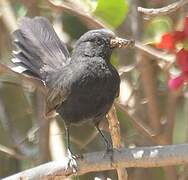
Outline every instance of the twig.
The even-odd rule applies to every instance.
[[[151,9],[140,7],[138,7],[138,11],[146,15],[152,16],[161,15],[166,15],[171,13],[182,7],[186,4],[188,3],[188,0],[180,0],[178,1],[173,3],[167,6],[161,8]]]
[[[108,114],[108,119],[110,132],[112,140],[113,146],[114,148],[118,149],[122,148],[121,140],[120,129],[119,122],[117,116],[116,110],[114,105],[113,105],[109,113]],[[128,179],[128,175],[126,169],[124,168],[118,168],[117,171],[118,176],[118,180],[126,180]]]
[[[164,128],[163,129],[163,139],[165,140],[165,144],[172,144],[173,137],[173,133],[174,127],[176,110],[177,102],[179,95],[179,93],[175,92],[170,92],[168,96],[167,107],[167,123],[166,123]],[[164,168],[165,172],[166,179],[173,180],[177,180],[178,178],[177,174],[177,170],[175,166],[172,166]]]
[[[4,153],[8,154],[8,155],[20,160],[24,159],[25,158],[26,158],[24,155],[20,154],[13,149],[10,148],[2,145],[0,143],[0,152],[4,152]]]
[[[188,97],[186,93],[184,97],[185,97],[185,103],[184,108],[186,123],[186,128],[185,133],[186,131],[185,138],[186,138],[185,141],[188,142]],[[183,171],[180,176],[179,180],[187,180],[188,178],[188,165],[187,163],[184,167]]]
[[[16,18],[15,18],[12,7],[11,6],[9,0],[1,0],[0,3],[1,16],[3,20],[3,21],[7,28],[9,32],[11,32],[17,28]]]
[[[122,111],[126,113],[131,120],[131,122],[136,129],[143,135],[147,138],[151,140],[153,142],[157,143],[155,138],[154,140],[153,137],[155,137],[155,133],[145,124],[139,119],[141,118],[137,118],[134,111],[132,110],[131,110],[122,104],[118,102],[116,104]]]
[[[140,71],[141,75],[141,78],[145,96],[148,102],[147,105],[148,115],[150,128],[157,134],[160,132],[160,126],[161,128],[160,119],[159,105],[158,101],[156,83],[156,76],[154,72],[154,70],[151,64],[151,61],[146,54],[142,53],[140,53],[139,63],[138,67]]]
[[[143,167],[141,168],[157,167],[173,165],[178,165],[188,163],[188,144],[181,144],[176,145],[156,146],[149,147],[145,147],[129,149],[125,148],[120,150],[114,150],[113,157],[113,163],[111,160],[111,155],[109,154],[104,155],[105,152],[96,152],[92,153],[84,154],[82,159],[77,160],[78,169],[77,174],[73,174],[72,167],[67,169],[67,165],[68,161],[64,161],[62,160],[54,162],[50,162],[34,168],[27,170],[11,176],[3,179],[4,180],[16,180],[25,179],[29,180],[34,179],[53,179],[51,178],[62,179],[74,175],[79,175],[84,174],[89,172],[109,170],[125,167]]]
[[[78,16],[84,23],[86,23],[87,26],[92,29],[93,28],[103,28],[107,25],[104,25],[104,22],[102,22],[92,16],[88,12],[84,12],[84,10],[80,7],[75,7],[75,5],[71,3],[64,3],[66,2],[60,3],[56,3],[52,0],[48,0],[48,2],[50,6],[51,7],[56,9],[56,10],[65,12],[70,14],[74,16]]]
[[[24,155],[22,156],[31,157],[29,151],[28,145],[26,144],[20,144],[20,141],[22,138],[20,134],[15,127],[13,122],[14,122],[12,118],[9,113],[8,113],[6,108],[2,99],[2,95],[0,95],[0,115],[2,124],[4,129],[7,133],[8,135],[9,133],[9,138],[12,145],[13,146],[17,149]]]
[[[49,143],[51,156],[52,160],[64,159],[66,154],[64,142],[62,140],[61,131],[59,127],[59,125],[56,120],[55,118],[51,120],[50,125],[50,132]]]
[[[165,62],[174,62],[175,60],[175,56],[171,54],[165,54],[160,51],[155,49],[150,46],[146,45],[144,45],[141,43],[137,41],[135,43],[135,47],[142,52],[146,53],[149,56],[147,57],[154,58],[157,60],[161,60]]]
[[[109,129],[110,129],[112,141],[113,143],[113,147],[119,149],[122,147],[121,140],[120,130],[119,123],[116,112],[115,106],[113,105],[109,113],[108,114]]]
[[[167,107],[167,121],[165,125],[164,132],[163,132],[167,142],[167,144],[171,144],[172,143],[173,135],[174,126],[176,114],[177,102],[178,98],[180,94],[179,94],[176,92],[170,92],[168,96]]]
[[[50,157],[49,142],[49,125],[50,119],[47,117],[45,117],[46,106],[45,95],[38,89],[36,89],[35,96],[35,104],[34,102],[35,111],[37,122],[40,128],[38,135],[39,135],[39,141],[38,145],[39,149],[39,154],[37,159],[39,164],[43,163],[48,162]]]

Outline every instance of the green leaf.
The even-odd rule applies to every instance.
[[[118,65],[118,58],[117,53],[113,52],[111,58],[111,62],[116,68]]]
[[[173,25],[172,20],[168,17],[164,16],[160,16],[155,18],[148,24],[147,25],[144,32],[144,42],[148,44],[154,43],[155,45],[155,43],[159,43],[162,35],[167,32],[168,32],[172,31],[173,27]]]
[[[16,15],[18,18],[21,17],[25,16],[27,14],[27,10],[22,4],[18,3],[17,2],[14,6],[15,12],[16,10]]]
[[[127,14],[128,10],[128,5],[127,0],[98,0],[97,6],[94,12],[95,15],[99,17],[103,20],[110,25],[115,28],[119,26],[124,20]]]

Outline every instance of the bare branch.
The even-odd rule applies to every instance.
[[[138,7],[138,11],[146,15],[152,16],[161,15],[166,15],[171,13],[177,10],[182,7],[186,4],[188,3],[188,0],[180,0],[178,1],[173,3],[167,6],[161,8],[151,9],[140,7]]]
[[[75,5],[71,3],[64,3],[66,2],[60,3],[56,3],[52,0],[48,0],[48,2],[50,6],[51,7],[57,10],[58,11],[66,12],[74,16],[78,16],[88,27],[92,29],[93,28],[104,28],[106,25],[103,24],[105,23],[98,20],[93,16],[92,17],[89,13],[85,12],[84,11],[81,7],[75,7]]]
[[[121,141],[120,128],[118,119],[116,111],[115,106],[113,105],[109,113],[108,114],[108,119],[110,132],[113,144],[113,147],[117,149],[120,149],[122,146]],[[126,169],[124,168],[119,168],[117,169],[118,179],[121,180],[126,180],[128,179],[128,175]]]
[[[146,53],[149,57],[154,58],[158,59],[156,60],[161,60],[167,62],[174,62],[175,60],[175,56],[171,54],[165,54],[160,51],[155,49],[150,46],[146,45],[144,45],[141,43],[137,41],[135,43],[135,47],[142,52]]]
[[[138,67],[141,74],[141,78],[142,84],[144,90],[144,94],[147,100],[147,110],[149,121],[149,125],[152,130],[157,134],[159,133],[161,128],[160,119],[159,103],[157,94],[156,81],[156,73],[154,72],[154,68],[151,64],[151,61],[146,54],[142,53],[140,53],[138,63]]]
[[[141,119],[137,117],[134,111],[128,108],[119,102],[116,103],[116,104],[122,111],[126,113],[131,120],[131,122],[136,129],[143,135],[147,138],[151,140],[154,143],[158,144],[158,141],[154,138],[156,138],[156,135],[154,131],[144,123],[143,124],[142,120],[139,120]]]
[[[5,153],[9,155],[10,156],[14,157],[14,158],[19,159],[22,160],[20,159],[25,159],[26,157],[24,155],[20,154],[13,149],[10,148],[0,144],[0,151]]]
[[[45,94],[40,91],[41,90],[36,89],[35,95],[34,110],[35,110],[36,118],[38,124],[40,128],[40,130],[38,134],[39,141],[38,145],[39,151],[38,157],[37,159],[39,164],[46,162],[48,162],[50,158],[49,141],[49,127],[50,121],[51,119],[45,116],[46,104],[45,98]]]
[[[0,2],[1,16],[4,23],[8,31],[11,32],[17,28],[16,18],[15,16],[12,8],[9,1],[7,0],[1,0]]]
[[[111,155],[104,152],[96,152],[92,153],[84,154],[82,159],[77,159],[78,169],[77,174],[73,174],[72,168],[66,168],[68,161],[62,160],[54,162],[50,162],[28,170],[19,173],[3,179],[4,180],[13,180],[28,179],[26,180],[35,179],[53,179],[51,178],[62,179],[68,177],[68,176],[85,174],[85,173],[97,171],[111,170],[124,167],[128,168],[129,167],[141,167],[145,168],[152,167],[156,167],[174,165],[178,165],[188,163],[188,144],[181,144],[176,145],[157,146],[147,147],[142,147],[130,149],[125,148],[121,150],[114,150],[113,157],[113,163],[111,160]]]
[[[167,105],[167,121],[165,125],[165,127],[163,131],[164,134],[167,142],[167,144],[171,144],[173,141],[173,133],[175,122],[177,104],[177,101],[180,95],[176,92],[169,92],[168,96]]]

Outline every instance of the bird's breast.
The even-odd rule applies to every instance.
[[[104,116],[109,110],[114,100],[119,89],[119,77],[115,69],[111,68],[104,64],[100,64],[98,65],[94,64],[89,66],[85,68],[82,75],[78,79],[72,86],[71,93],[65,102],[62,104],[60,112],[61,116],[64,118],[65,122],[67,121],[70,123],[76,123],[89,120],[93,120]]]

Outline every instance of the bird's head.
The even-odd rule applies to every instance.
[[[77,42],[73,51],[73,56],[75,55],[80,56],[97,57],[101,57],[107,60],[109,60],[113,49],[115,48],[119,48],[127,46],[131,43],[133,44],[134,42],[130,40],[126,40],[121,38],[118,38],[112,31],[105,29],[98,29],[96,30],[92,30],[87,32],[83,35],[80,38]]]

